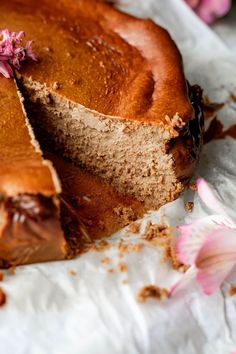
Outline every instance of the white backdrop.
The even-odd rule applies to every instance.
[[[195,281],[190,281],[169,300],[158,301],[150,300],[143,304],[137,303],[135,297],[139,289],[145,285],[155,283],[159,286],[168,287],[180,276],[166,264],[161,264],[159,251],[147,245],[140,253],[127,254],[124,259],[127,266],[127,273],[114,272],[110,274],[100,260],[106,255],[112,258],[111,267],[115,269],[120,260],[115,247],[103,253],[88,253],[73,261],[19,267],[14,275],[6,275],[3,283],[8,299],[7,305],[0,309],[0,354],[7,354],[127,354],[229,354],[236,346],[236,297],[228,297],[226,287],[211,297],[204,296]],[[236,92],[236,62],[230,50],[213,31],[201,22],[181,0],[128,0],[134,5],[124,5],[125,10],[140,16],[151,17],[169,30],[183,53],[187,77],[193,83],[198,83],[203,86],[207,95],[215,101],[221,102],[227,99],[230,90]],[[236,141],[229,138],[223,141],[215,141],[205,146],[197,174],[210,181],[236,211]],[[162,208],[161,212],[165,217],[165,221],[173,225],[205,214],[196,195],[194,213],[186,215],[183,205],[186,194],[178,200]],[[236,120],[236,105],[231,102],[219,114],[226,127]],[[160,214],[156,212],[146,218],[157,222]],[[114,242],[124,231],[113,236]],[[73,276],[69,274],[72,269],[77,273]],[[122,284],[127,278],[128,284]]]

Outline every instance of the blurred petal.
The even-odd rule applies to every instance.
[[[196,11],[197,13],[205,22],[209,24],[213,22],[216,18],[221,17],[227,14],[229,11],[232,5],[231,0],[202,0],[200,5],[197,9]]]
[[[194,9],[198,7],[196,6],[199,6],[201,0],[185,0],[190,7]]]
[[[222,284],[228,276],[232,270],[235,264],[235,260],[234,262],[230,262],[226,264],[222,267],[218,266],[213,269],[200,269],[197,274],[196,278],[198,282],[202,288],[204,293],[207,295],[211,295],[219,289]]]
[[[214,231],[218,229],[223,226],[231,228],[236,230],[236,226],[230,219],[220,215],[210,215],[197,220],[187,225],[182,225],[177,227],[181,234],[177,240],[176,247],[176,251],[178,259],[181,263],[191,265],[195,264],[195,261],[199,251],[205,242],[208,236]]]
[[[222,227],[211,233],[199,251],[198,255],[196,259],[196,266],[198,270],[197,276],[197,280],[203,289],[205,294],[209,295],[216,291],[224,281],[229,274],[236,263],[236,234],[235,230],[230,229]]]
[[[196,268],[194,267],[190,267],[181,277],[177,282],[172,285],[169,291],[168,297],[171,297],[177,288],[178,288],[189,279],[194,277],[196,274]]]
[[[198,193],[202,201],[212,210],[217,213],[222,214],[226,216],[228,216],[223,203],[217,197],[204,179],[201,178],[197,180],[197,187]]]

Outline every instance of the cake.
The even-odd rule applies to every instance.
[[[162,205],[178,197],[191,177],[199,157],[202,141],[202,131],[203,123],[200,88],[187,84],[184,74],[181,56],[175,44],[166,30],[148,20],[138,19],[123,13],[103,1],[87,0],[61,0],[55,1],[43,0],[39,2],[32,0],[9,0],[0,4],[0,27],[16,31],[24,30],[29,38],[35,41],[34,48],[39,58],[37,63],[28,61],[16,75],[16,82],[24,99],[29,122],[17,101],[15,84],[1,80],[2,94],[8,102],[1,106],[1,119],[5,122],[4,115],[13,102],[17,105],[18,115],[22,122],[22,129],[28,129],[28,146],[31,146],[33,159],[38,161],[38,173],[33,174],[26,162],[27,150],[22,148],[21,157],[18,170],[11,166],[11,183],[7,182],[8,177],[4,177],[4,170],[0,172],[0,191],[4,198],[21,198],[23,194],[32,199],[45,198],[53,205],[53,222],[47,227],[48,237],[47,242],[53,242],[57,238],[59,250],[55,248],[56,255],[50,255],[45,258],[56,259],[65,257],[65,241],[59,221],[60,205],[58,197],[60,193],[60,184],[56,172],[48,161],[44,160],[33,136],[33,130],[38,140],[48,146],[94,175],[98,176],[114,187],[121,193],[137,199],[148,208],[157,209]],[[18,160],[13,142],[12,155],[2,161],[4,165],[18,166]],[[11,120],[15,119],[13,113],[8,121],[8,134],[12,133]],[[57,232],[52,237],[50,229],[52,224],[56,225]],[[6,97],[5,85],[9,85],[11,89]],[[41,261],[41,256],[30,261]],[[25,208],[25,203],[21,203],[21,208]],[[37,220],[38,227],[42,220]]]
[[[67,252],[66,247],[66,243],[60,223],[60,215],[58,194],[61,192],[60,182],[54,169],[51,163],[43,158],[41,152],[23,108],[20,95],[13,80],[8,80],[0,76],[0,152],[1,150],[0,192],[0,267],[8,267],[13,265],[44,261],[65,259]]]

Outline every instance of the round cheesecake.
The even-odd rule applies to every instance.
[[[34,174],[26,162],[28,154],[24,148],[18,157],[19,142],[16,138],[10,121],[4,126],[12,140],[8,161],[0,157],[2,168],[0,172],[0,193],[5,204],[8,199],[24,195],[48,197],[54,201],[60,191],[58,178],[55,170],[38,155],[38,143],[32,145],[32,135],[36,134],[37,140],[48,146],[87,171],[99,177],[117,189],[121,194],[133,197],[142,202],[148,208],[156,209],[178,197],[191,177],[198,161],[202,143],[203,118],[202,109],[202,93],[200,87],[188,85],[184,74],[181,56],[174,42],[168,32],[150,20],[138,19],[123,13],[103,1],[87,0],[60,0],[56,1],[42,0],[38,2],[31,0],[9,0],[0,3],[0,28],[7,28],[12,31],[25,31],[28,38],[34,40],[34,48],[39,58],[38,62],[26,62],[20,72],[16,72],[16,82],[25,100],[24,105],[29,118],[16,128],[28,132],[25,137],[35,154],[35,158],[41,167]],[[1,120],[5,122],[6,107],[10,108],[17,96],[9,95],[7,106],[2,104],[0,95]],[[3,93],[6,79],[0,79],[0,89]],[[4,223],[6,219],[0,216],[0,228]],[[64,250],[57,258],[64,257]],[[15,167],[5,169],[7,164]],[[60,207],[56,201],[57,214]],[[8,211],[3,208],[5,215],[9,215]],[[51,255],[48,259],[56,258]],[[11,89],[16,90],[14,84]],[[20,173],[16,172],[16,166]]]

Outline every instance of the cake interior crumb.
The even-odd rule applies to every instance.
[[[73,270],[70,270],[69,273],[71,276],[76,276],[77,274],[78,273]]]
[[[110,268],[106,271],[109,273],[113,273],[114,271],[114,269],[112,268]]]
[[[137,300],[140,304],[141,303],[145,302],[148,298],[152,298],[157,300],[161,300],[163,298],[167,298],[169,293],[167,289],[163,288],[159,288],[158,286],[154,285],[150,284],[152,285],[147,285],[142,288],[139,292],[137,296]]]

